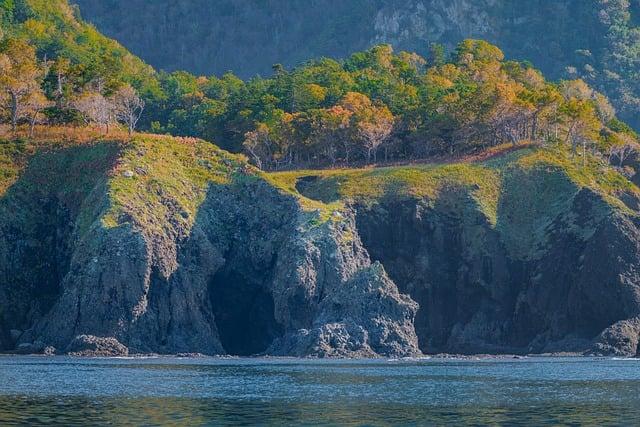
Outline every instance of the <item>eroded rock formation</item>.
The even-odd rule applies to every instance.
[[[631,189],[619,200],[571,180],[561,171],[545,166],[528,171],[512,165],[501,176],[501,191],[491,205],[478,198],[479,185],[448,182],[434,195],[408,196],[401,191],[386,193],[366,203],[357,196],[329,209],[320,199],[312,209],[313,187],[330,183],[303,177],[298,188],[308,198],[268,180],[241,161],[199,142],[163,140],[119,145],[96,144],[71,151],[55,150],[34,156],[0,201],[0,345],[4,351],[106,356],[140,353],[181,353],[337,357],[400,357],[431,353],[535,353],[558,352],[628,356],[637,355],[640,330],[640,225],[635,207],[640,199]],[[160,165],[173,155],[183,162],[166,171]],[[151,154],[155,144],[166,144],[162,155]],[[146,171],[125,176],[123,170]]]

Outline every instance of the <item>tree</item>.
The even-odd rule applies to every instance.
[[[432,65],[438,67],[444,65],[446,62],[446,50],[444,45],[436,43],[432,43],[429,48],[429,59]]]
[[[335,106],[329,109],[323,109],[313,110],[309,112],[309,136],[312,141],[310,145],[314,146],[331,165],[335,164],[341,151],[348,164],[353,146],[353,141],[347,136],[345,131],[349,126],[349,120],[352,114],[340,106]]]
[[[295,108],[294,109],[298,111],[303,111],[314,108],[318,108],[326,98],[327,94],[327,90],[322,86],[315,84],[303,84],[298,86],[294,86],[293,99]]]
[[[377,151],[387,140],[392,133],[394,122],[393,116],[386,106],[366,111],[364,114],[360,114],[357,126],[358,130],[363,142],[363,145],[366,151],[367,162],[371,162],[371,157],[373,153],[374,162],[377,161]]]
[[[367,162],[370,162],[373,155],[374,162],[377,159],[377,152],[380,147],[390,136],[394,125],[394,117],[390,110],[384,105],[375,106],[367,96],[359,93],[349,92],[343,99],[341,103],[342,107],[351,112],[352,116],[353,128],[365,151]]]
[[[250,154],[256,165],[259,169],[263,169],[263,159],[268,158],[271,152],[271,141],[269,133],[269,129],[267,125],[263,123],[260,123],[255,130],[246,133],[243,145],[246,151]]]
[[[22,111],[30,126],[28,135],[33,136],[35,125],[41,122],[40,120],[42,111],[54,104],[48,100],[42,91],[34,91],[24,102]]]
[[[467,64],[472,61],[485,62],[483,63],[494,62],[500,62],[504,60],[504,53],[497,47],[483,40],[466,39],[457,45],[455,53],[456,61],[460,64]]]
[[[86,124],[93,123],[104,126],[107,134],[109,133],[109,125],[114,122],[115,108],[111,101],[106,98],[99,92],[85,92],[76,98],[73,102],[73,108],[77,110],[82,116]]]
[[[591,101],[582,100],[575,98],[571,98],[563,103],[560,109],[567,119],[567,134],[565,142],[571,142],[572,149],[572,153],[576,154],[577,144],[581,141],[585,146],[588,139],[596,139],[598,131],[601,129],[602,125],[599,121],[594,107]]]
[[[20,39],[11,38],[7,40],[0,54],[0,94],[3,108],[9,110],[12,129],[15,131],[19,121],[28,114],[27,107],[28,100],[40,99],[44,97],[41,87],[41,80],[43,76],[43,70],[38,63],[36,56],[35,49],[26,42]]]
[[[65,83],[67,82],[71,64],[69,58],[59,57],[53,62],[53,66],[51,68],[51,72],[53,73],[55,81],[54,84],[53,96],[57,103],[59,107],[61,107],[66,94],[65,93]]]
[[[115,116],[118,121],[127,126],[128,131],[130,135],[134,132],[144,110],[145,102],[140,98],[135,90],[131,86],[127,85],[122,87],[110,98]]]
[[[638,153],[639,146],[637,140],[633,136],[626,134],[616,134],[616,144],[612,145],[609,150],[609,161],[612,162],[613,158],[617,158],[619,163],[619,167],[623,167],[625,161],[632,155]]]

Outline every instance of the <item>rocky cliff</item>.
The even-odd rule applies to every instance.
[[[4,348],[26,352],[55,351],[79,354],[104,354],[129,352],[229,354],[250,355],[267,351],[271,354],[333,356],[415,355],[419,353],[413,322],[418,305],[407,296],[401,294],[380,265],[372,263],[357,234],[353,213],[346,210],[328,218],[303,210],[295,197],[270,186],[249,165],[205,142],[141,136],[128,143],[102,141],[66,146],[45,143],[35,146],[21,142],[1,144],[20,167],[14,177],[9,177],[1,204],[0,249],[1,336]]]
[[[593,158],[584,167],[559,148],[523,149],[486,162],[344,171],[292,172],[264,175],[240,159],[199,140],[139,135],[126,143],[98,137],[81,142],[0,142],[2,165],[0,211],[0,346],[7,351],[105,355],[135,353],[184,353],[342,357],[411,356],[423,353],[450,352],[534,353],[563,351],[634,356],[638,351],[640,304],[640,248],[639,189],[622,175]]]

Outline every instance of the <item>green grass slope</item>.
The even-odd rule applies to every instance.
[[[602,217],[616,211],[633,217],[639,215],[635,208],[625,205],[625,199],[640,197],[640,189],[624,176],[600,159],[588,155],[586,161],[581,157],[573,157],[566,148],[555,147],[529,147],[499,155],[483,161],[464,161],[455,163],[415,165],[379,168],[281,172],[269,174],[267,178],[272,184],[298,197],[305,209],[318,209],[327,219],[332,211],[346,204],[370,206],[386,202],[399,202],[411,199],[427,200],[430,205],[445,209],[460,218],[465,217],[465,211],[480,211],[486,218],[487,222],[499,232],[511,253],[518,257],[535,257],[535,251],[544,241],[546,230],[556,218],[570,215],[574,197],[583,189],[589,189],[598,195],[603,202]],[[594,222],[602,218],[593,218]]]
[[[33,217],[33,210],[16,211],[12,207],[29,201],[28,205],[43,203],[44,199],[52,198],[69,212],[70,216],[77,219],[76,225],[81,233],[93,222],[97,203],[104,208],[99,213],[102,227],[115,227],[129,223],[151,234],[163,233],[168,226],[188,230],[193,223],[198,206],[203,200],[210,185],[229,183],[234,175],[255,174],[242,158],[226,153],[210,143],[195,139],[138,134],[131,139],[121,134],[105,136],[95,131],[42,128],[34,139],[18,138],[0,139],[0,209],[5,208],[14,221],[22,214]]]

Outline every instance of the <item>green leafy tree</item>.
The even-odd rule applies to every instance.
[[[36,100],[41,101],[44,97],[41,87],[41,83],[44,73],[43,67],[39,64],[33,47],[21,39],[9,39],[2,45],[0,56],[0,98],[3,108],[9,111],[10,122],[14,131],[20,120],[29,115]]]

